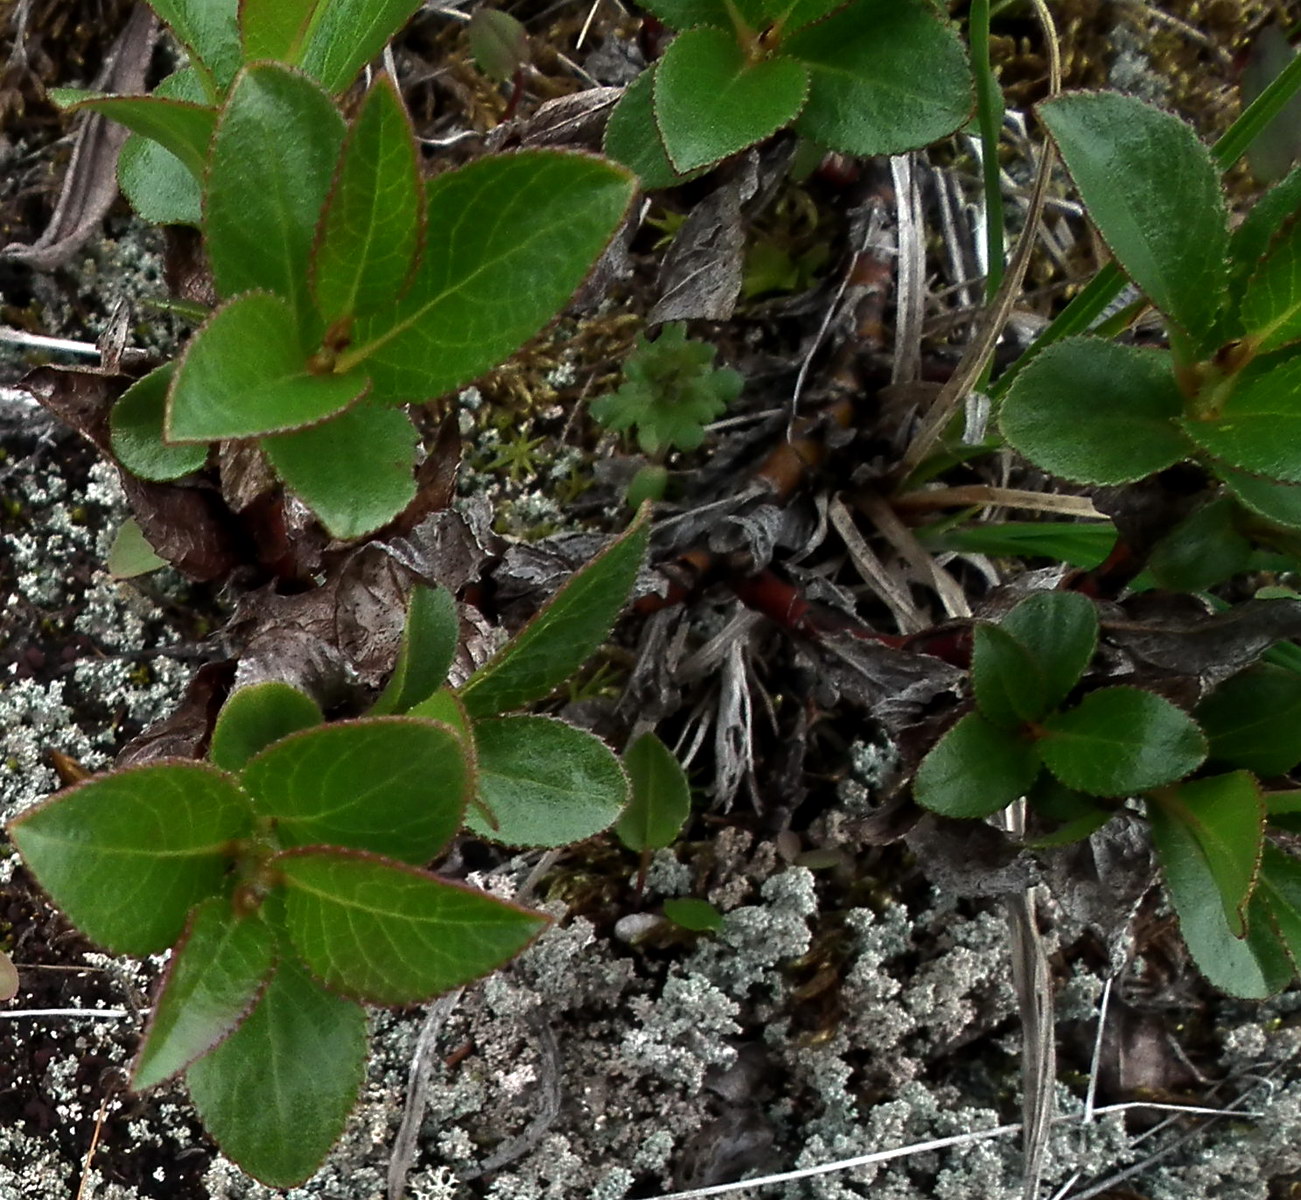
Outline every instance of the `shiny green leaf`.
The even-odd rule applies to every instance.
[[[359,369],[346,374],[311,374],[298,344],[295,317],[288,301],[277,295],[254,292],[226,302],[196,333],[180,362],[167,397],[165,437],[174,442],[199,442],[248,437],[280,430],[294,430],[326,420],[356,402],[365,392],[369,382]]]
[[[318,705],[303,692],[283,682],[269,681],[239,688],[227,699],[220,712],[212,733],[208,754],[209,761],[224,770],[235,772],[241,771],[252,757],[287,735],[324,723],[324,718]]]
[[[340,94],[350,85],[362,67],[379,55],[390,40],[401,31],[409,19],[421,6],[420,0],[318,0],[311,25],[303,41],[298,63],[331,93]]]
[[[647,549],[650,510],[646,505],[625,531],[583,568],[576,572],[527,624],[493,658],[472,675],[459,692],[472,718],[515,709],[544,697],[570,677],[592,655],[609,634],[632,589]]]
[[[990,816],[1027,793],[1041,769],[1034,744],[1020,734],[997,728],[976,711],[964,715],[921,761],[912,788],[917,803],[944,816],[963,818]]]
[[[1301,339],[1301,217],[1294,217],[1283,233],[1273,244],[1268,255],[1247,282],[1240,311],[1241,319],[1247,334],[1264,353]]]
[[[1183,399],[1173,375],[1169,353],[1120,345],[1093,338],[1066,338],[1041,353],[1018,375],[1004,401],[999,420],[1003,435],[1021,454],[1045,470],[1071,481],[1104,484],[1131,482],[1157,472],[1187,457],[1190,449],[1174,423],[1183,413]]]
[[[331,535],[339,539],[358,538],[385,525],[403,511],[416,495],[414,473],[418,436],[405,410],[365,401],[320,424],[279,436],[265,438],[260,443],[279,478],[308,505]]]
[[[422,864],[431,860],[460,828],[471,782],[460,740],[452,730],[431,721],[402,717],[378,717],[336,722],[290,734],[255,755],[244,768],[240,782],[253,797],[258,814],[273,817],[282,846],[329,844],[370,851],[409,863]]]
[[[1037,658],[1010,633],[995,625],[979,624],[974,627],[971,675],[973,692],[981,714],[994,725],[1013,730],[1022,724],[1042,717],[1051,706],[1045,702],[1046,686]]]
[[[665,150],[654,117],[653,98],[655,65],[653,64],[628,85],[609,117],[604,134],[603,148],[607,155],[636,173],[644,189],[651,190],[672,187],[689,178],[676,171]]]
[[[251,827],[253,814],[248,798],[232,777],[205,764],[176,762],[127,768],[90,779],[54,796],[9,824],[8,835],[45,891],[85,934],[114,953],[143,956],[163,951],[178,939],[190,908],[219,890],[232,857],[231,844]]]
[[[110,437],[114,455],[124,467],[139,478],[157,481],[173,480],[203,468],[208,456],[208,446],[203,444],[172,444],[163,440],[167,396],[175,371],[175,363],[166,363],[132,385],[117,401],[110,413]]]
[[[1197,340],[1211,333],[1227,294],[1227,215],[1217,169],[1193,129],[1182,120],[1132,97],[1109,93],[1070,93],[1042,103],[1037,110],[1053,137],[1085,201],[1086,209],[1126,272],[1162,311],[1171,316]]]
[[[425,401],[466,383],[498,363],[540,329],[566,303],[621,222],[635,183],[622,169],[592,157],[552,151],[531,151],[485,157],[463,168],[440,175],[427,185],[426,227],[437,234],[431,237],[411,287],[393,307],[358,320],[352,347],[343,356],[344,367],[364,361],[381,399]]]
[[[329,189],[344,136],[344,121],[327,95],[311,80],[285,67],[269,63],[253,66],[242,73],[223,108],[213,142],[204,205],[205,245],[218,293],[225,298],[255,289],[268,289],[287,299],[306,339],[318,331],[306,327],[311,308],[308,269],[318,218]]]
[[[1210,759],[1246,769],[1266,778],[1285,774],[1301,761],[1301,674],[1267,663],[1259,663],[1225,680],[1199,704],[1195,714],[1209,740]]]
[[[751,62],[733,35],[718,29],[697,27],[676,37],[656,66],[653,83],[653,111],[669,158],[677,172],[684,172],[711,165],[762,140],[793,121],[804,105],[808,87],[808,70],[794,59],[782,56]]]
[[[413,130],[395,85],[386,74],[374,83],[347,135],[332,188],[322,214],[312,265],[312,280],[315,299],[327,323],[390,305],[412,273],[422,233],[423,195]]]
[[[168,966],[131,1078],[131,1089],[139,1091],[160,1083],[210,1051],[250,1013],[275,964],[275,936],[259,915],[239,915],[225,897],[214,897],[195,907]]]
[[[1043,723],[1044,735],[1037,744],[1043,762],[1061,782],[1080,791],[1104,797],[1132,795],[1175,781],[1195,770],[1207,757],[1207,744],[1204,735],[1188,715],[1163,698],[1135,687],[1113,687],[1090,693],[1075,708],[1050,716]]]
[[[289,938],[314,975],[333,991],[374,1003],[408,1004],[426,1000],[495,970],[524,949],[548,923],[547,918],[481,892],[416,869],[358,853],[309,848],[280,855],[273,862],[283,878],[286,891],[285,922]]]
[[[1189,438],[1211,455],[1237,468],[1278,481],[1301,483],[1301,354],[1272,360],[1258,359],[1241,373],[1235,388],[1216,415],[1208,419],[1187,419],[1179,422]]]
[[[1087,597],[1076,592],[1044,591],[1035,593],[1018,603],[1000,622],[1001,629],[1012,636],[1036,658],[1044,688],[1043,701],[1047,709],[1058,706],[1080,681],[1095,652],[1098,638],[1098,621],[1095,607]]]
[[[75,89],[52,89],[49,96],[53,102],[69,111],[88,110],[98,112],[135,132],[156,142],[181,161],[197,180],[203,177],[209,144],[216,124],[217,110],[205,105],[156,96],[111,95],[81,92]]]
[[[117,174],[120,187],[136,212],[145,221],[156,224],[185,224],[197,226],[201,223],[201,180],[179,159],[156,142],[134,133],[124,143],[118,157]],[[208,98],[199,72],[194,67],[186,67],[165,78],[153,92],[156,97],[204,103]]]
[[[455,599],[445,587],[431,588],[419,584],[412,588],[402,642],[392,676],[371,710],[371,715],[406,712],[430,697],[443,685],[456,652],[459,636],[459,618]]]
[[[969,118],[974,108],[973,82],[963,44],[954,27],[939,18],[929,0],[857,0],[784,40],[780,51],[808,67],[810,81],[807,101],[794,127],[798,133],[834,150],[853,155],[886,155],[926,145],[952,133]]]
[[[187,49],[212,92],[211,98],[215,99],[229,87],[243,60],[237,20],[238,0],[150,0],[150,5]]]
[[[474,721],[479,773],[479,797],[498,824],[494,827],[477,808],[468,812],[465,825],[479,836],[513,846],[560,846],[583,840],[605,830],[616,821],[630,798],[629,782],[616,756],[597,737],[557,720],[539,716],[514,716]]]
[[[626,748],[622,759],[632,787],[632,799],[616,823],[615,832],[625,846],[637,852],[669,846],[678,836],[690,812],[690,787],[684,770],[676,757],[653,732],[646,732]]]
[[[1147,798],[1148,809],[1159,808],[1166,819],[1182,824],[1201,856],[1207,872],[1213,880],[1231,933],[1237,938],[1247,935],[1247,904],[1254,887],[1262,851],[1266,810],[1255,779],[1245,770],[1188,781],[1152,791]],[[1188,838],[1180,838],[1180,845],[1187,845]]]
[[[302,1182],[316,1171],[342,1133],[364,1079],[367,1048],[367,1021],[360,1005],[322,989],[290,956],[281,961],[258,1005],[233,1034],[187,1070],[190,1095],[206,1127],[224,1153],[250,1175],[271,1187],[286,1188]]]
[[[1188,824],[1169,816],[1161,806],[1149,805],[1148,810],[1152,839],[1168,892],[1179,919],[1180,931],[1202,974],[1215,986],[1232,995],[1250,999],[1262,999],[1284,987],[1292,976],[1292,965],[1270,927],[1269,914],[1257,896],[1248,908],[1248,932],[1245,938],[1236,937],[1228,924],[1215,878]]]

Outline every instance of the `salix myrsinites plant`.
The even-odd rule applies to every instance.
[[[546,918],[426,870],[464,824],[479,836],[514,846],[558,846],[591,837],[617,821],[631,797],[628,778],[617,757],[599,739],[560,720],[513,711],[546,696],[575,672],[607,635],[645,556],[648,516],[644,510],[628,531],[575,575],[521,632],[456,690],[444,685],[460,629],[455,602],[446,590],[415,590],[395,674],[367,716],[326,724],[312,699],[283,683],[264,683],[235,691],[220,713],[205,762],[171,760],[114,770],[62,792],[14,821],[7,832],[42,886],[88,937],[114,952],[143,956],[173,949],[130,1083],[144,1090],[183,1072],[194,1104],[221,1148],[250,1174],[279,1187],[311,1175],[341,1133],[362,1081],[368,1043],[364,1004],[403,1005],[423,1001],[499,967],[525,947],[546,924]]]
[[[412,128],[392,80],[380,75],[349,123],[334,99],[417,6],[380,0],[299,0],[295,3],[175,0],[155,5],[192,54],[192,65],[168,78],[151,97],[55,92],[61,104],[99,111],[137,131],[123,158],[123,186],[142,214],[157,220],[199,225],[219,301],[177,363],[164,365],[128,390],[112,412],[112,448],[124,467],[147,480],[172,480],[203,467],[215,442],[255,439],[276,474],[337,538],[355,538],[387,523],[413,499],[417,436],[405,406],[444,394],[496,365],[551,319],[576,289],[624,216],[634,185],[626,170],[589,156],[552,150],[492,156],[424,183]]]

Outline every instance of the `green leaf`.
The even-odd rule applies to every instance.
[[[315,1172],[341,1134],[364,1081],[368,1027],[363,1010],[355,1003],[322,989],[291,959],[282,960],[259,1004],[231,1036],[188,1069],[186,1083],[205,1126],[225,1154],[250,1175],[271,1187],[286,1188],[302,1182]]]
[[[525,626],[492,659],[477,670],[459,692],[472,718],[514,709],[544,697],[572,675],[606,639],[630,593],[644,558],[649,535],[649,506],[644,506],[626,530],[582,569],[578,570]]]
[[[288,63],[295,63],[301,50],[304,37],[323,0],[239,0],[239,21],[246,60],[268,59]]]
[[[1229,497],[1221,497],[1204,504],[1180,522],[1156,544],[1148,560],[1147,567],[1157,585],[1168,590],[1194,592],[1208,589],[1247,569],[1253,546],[1237,529],[1239,510]]]
[[[422,864],[433,858],[460,828],[471,781],[459,739],[452,730],[431,721],[402,717],[381,717],[341,721],[290,734],[254,756],[243,771],[242,784],[253,797],[258,814],[274,817],[281,845],[288,847],[322,843],[372,851],[407,863]]]
[[[1212,331],[1227,293],[1227,217],[1218,174],[1209,153],[1191,127],[1178,118],[1131,97],[1110,93],[1071,93],[1039,104],[1037,111],[1051,133],[1094,221],[1127,274],[1155,303],[1197,339],[1205,339]]]
[[[1208,419],[1186,419],[1179,422],[1189,438],[1213,456],[1243,470],[1275,480],[1301,484],[1301,355],[1291,355],[1280,360],[1258,359],[1239,374],[1235,388],[1216,415]]]
[[[143,956],[160,952],[178,939],[191,906],[219,890],[232,855],[231,844],[251,827],[253,813],[248,798],[230,776],[204,764],[175,762],[128,768],[86,780],[50,799],[11,822],[8,835],[45,891],[88,937],[115,953]]]
[[[468,751],[473,753],[473,738],[471,721],[456,693],[447,687],[443,687],[426,699],[415,705],[407,711],[406,716],[436,720],[451,727],[466,745]]]
[[[1055,776],[1068,786],[1094,795],[1115,797],[1135,794],[1178,780],[1200,766],[1207,754],[1206,738],[1188,715],[1163,698],[1135,687],[1113,687],[1090,693],[1076,708],[1051,716],[1043,722],[1044,734],[1036,745],[1044,763]]]
[[[158,481],[172,480],[203,468],[208,456],[208,446],[168,444],[163,438],[167,394],[175,371],[175,363],[167,363],[151,372],[133,385],[119,398],[110,413],[110,437],[114,455],[125,468],[140,478]]]
[[[327,323],[384,307],[400,294],[414,267],[422,232],[423,194],[413,129],[394,83],[384,74],[373,84],[347,136],[331,192],[322,213],[312,268],[314,296]]]
[[[964,47],[954,27],[936,18],[934,6],[923,0],[858,0],[784,41],[781,52],[799,60],[810,70],[808,99],[794,130],[833,149],[854,155],[886,155],[923,146],[951,134],[968,119],[974,108],[974,87]]]
[[[459,620],[455,598],[442,586],[433,589],[417,584],[412,590],[402,642],[392,676],[371,710],[371,716],[405,712],[433,695],[443,684],[455,655],[459,637]]]
[[[273,860],[286,885],[285,918],[288,935],[313,974],[332,990],[376,1004],[406,1004],[424,1001],[496,969],[522,951],[549,922],[547,917],[425,872],[358,853],[313,849],[285,853]]]
[[[105,568],[112,579],[119,581],[138,577],[168,565],[166,561],[156,554],[144,535],[138,523],[132,518],[127,518],[118,529],[106,559]]]
[[[1265,778],[1285,774],[1301,761],[1301,675],[1281,667],[1262,662],[1237,674],[1222,683],[1197,706],[1196,716],[1209,740],[1209,756],[1212,760],[1248,769]]]
[[[358,320],[353,347],[341,359],[345,367],[365,360],[379,397],[392,400],[433,398],[466,383],[498,363],[541,328],[566,303],[621,222],[635,183],[623,170],[591,157],[553,151],[529,151],[483,158],[463,168],[440,175],[427,185],[427,228],[435,230],[411,287],[393,308]]]
[[[703,933],[714,932],[723,927],[723,916],[715,906],[704,900],[693,898],[673,898],[664,900],[663,906],[664,914],[670,921],[691,932]]]
[[[846,8],[853,0],[760,0],[759,6],[764,20],[779,26],[783,34],[788,37],[796,31],[828,16],[838,10]],[[756,0],[745,0],[746,5],[753,5]]]
[[[479,70],[498,84],[506,84],[528,60],[530,52],[527,32],[524,25],[514,16],[501,10],[479,7],[474,10],[467,27],[468,42],[471,54]]]
[[[1243,506],[1268,522],[1291,529],[1301,529],[1301,487],[1279,484],[1217,464],[1216,473]]]
[[[1301,210],[1301,165],[1298,165],[1279,183],[1265,193],[1255,204],[1230,237],[1230,256],[1232,268],[1242,282],[1253,273],[1266,254],[1277,235]]]
[[[1045,702],[1046,685],[1036,657],[1011,634],[995,625],[978,624],[974,627],[971,675],[973,691],[980,712],[991,724],[1014,731],[1024,723],[1042,717],[1052,706]]]
[[[385,46],[406,24],[409,18],[421,7],[420,0],[320,0],[313,15],[313,23],[304,39],[300,59],[302,67],[332,93],[341,93],[347,88],[364,65],[379,55]]]
[[[344,136],[344,121],[327,95],[314,82],[278,64],[261,64],[245,70],[237,81],[222,112],[212,146],[204,209],[205,245],[219,296],[228,297],[255,289],[267,289],[285,297],[304,332],[303,351],[317,331],[306,326],[311,311],[308,270],[317,222],[329,189]]]
[[[241,771],[252,757],[289,734],[322,724],[324,720],[321,710],[312,699],[296,688],[281,682],[270,681],[239,688],[225,701],[213,730],[208,752],[209,761],[224,770],[235,772]]]
[[[629,85],[611,113],[605,129],[603,147],[606,154],[636,173],[644,189],[651,190],[672,187],[704,174],[708,168],[684,174],[676,171],[664,147],[654,115],[653,98],[656,64],[652,64]]]
[[[1060,704],[1079,682],[1092,659],[1098,641],[1098,621],[1095,607],[1087,597],[1076,592],[1044,591],[1033,594],[1017,604],[1000,622],[1000,628],[1012,636],[1036,658],[1044,683],[1045,711]]]
[[[474,721],[479,772],[479,796],[498,823],[494,828],[485,815],[473,809],[467,815],[466,826],[482,838],[514,846],[560,846],[587,839],[616,822],[630,797],[629,781],[613,752],[593,735],[551,718],[536,716],[514,716]]]
[[[1267,842],[1264,849],[1256,894],[1261,906],[1268,915],[1271,927],[1285,947],[1294,969],[1301,967],[1301,861]]]
[[[1240,310],[1240,316],[1248,336],[1258,344],[1259,351],[1268,352],[1301,339],[1301,217],[1294,217],[1280,238],[1276,240],[1268,255],[1248,281]]]
[[[155,1002],[150,1023],[132,1071],[131,1088],[138,1092],[164,1081],[212,1049],[250,1013],[275,965],[275,937],[260,915],[240,916],[225,897],[212,897],[194,908],[180,942],[176,947]]]
[[[188,50],[205,81],[205,85],[214,100],[229,87],[243,60],[237,21],[238,0],[150,0],[150,5]]]
[[[317,426],[262,440],[261,445],[278,476],[309,506],[332,536],[339,539],[358,538],[385,525],[403,511],[416,495],[414,473],[418,436],[406,411],[365,401]]]
[[[52,89],[49,94],[51,101],[68,111],[89,110],[98,112],[135,132],[156,142],[181,161],[197,180],[203,178],[208,148],[216,123],[216,109],[201,104],[154,96],[113,95],[83,92],[76,89]]]
[[[364,395],[369,382],[359,369],[346,374],[310,374],[297,340],[295,317],[288,301],[279,296],[255,291],[227,302],[197,331],[183,357],[168,394],[164,436],[171,442],[200,442],[247,437],[280,430],[296,430],[341,412]]]
[[[684,770],[671,750],[652,732],[645,732],[624,751],[623,760],[632,788],[632,800],[616,823],[615,831],[621,842],[632,851],[641,851],[669,846],[678,836],[690,812],[690,787]]]
[[[1159,807],[1167,819],[1181,823],[1194,841],[1215,884],[1228,926],[1235,938],[1247,935],[1247,904],[1254,887],[1263,845],[1265,809],[1256,780],[1245,770],[1185,782],[1151,792],[1147,798],[1148,809]]]
[[[1215,986],[1232,995],[1250,999],[1262,999],[1286,985],[1292,974],[1292,966],[1269,927],[1269,913],[1255,897],[1249,906],[1247,938],[1235,937],[1228,923],[1214,875],[1189,825],[1171,816],[1159,805],[1148,805],[1148,814],[1153,842],[1170,897],[1179,918],[1181,933],[1201,972]]]
[[[133,133],[124,143],[118,156],[117,177],[122,191],[141,218],[153,224],[187,224],[197,226],[201,223],[201,182],[183,162],[156,142]],[[162,81],[153,93],[155,97],[203,103],[209,100],[199,73],[193,66],[175,72]]]
[[[1086,569],[1098,566],[1109,556],[1115,544],[1116,532],[1111,522],[1078,523],[1062,521],[1008,522],[974,525],[962,528],[944,528],[943,521],[917,530],[918,538],[930,549],[980,553],[998,556],[1046,557]]]
[[[1098,484],[1128,483],[1162,470],[1187,457],[1189,448],[1173,423],[1183,413],[1183,399],[1174,378],[1169,354],[1084,337],[1064,339],[1045,350],[1018,376],[1003,403],[999,423],[1004,436],[1021,454],[1042,468],[1067,480]]]
[[[674,39],[656,66],[653,84],[653,108],[667,154],[675,169],[681,173],[713,164],[766,138],[794,120],[805,103],[809,78],[808,69],[791,58],[779,57],[750,62],[734,36],[719,29],[700,27],[688,30]]]
[[[922,760],[912,786],[917,803],[944,816],[963,818],[990,816],[1027,793],[1041,769],[1034,745],[1022,736],[996,727],[975,711],[964,715]]]

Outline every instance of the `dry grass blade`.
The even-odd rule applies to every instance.
[[[1055,152],[1048,142],[1042,149],[1026,216],[1025,227],[1017,243],[1002,284],[983,316],[972,339],[953,374],[943,387],[903,456],[899,475],[905,476],[915,470],[929,454],[958,410],[992,354],[1020,292],[1036,240]],[[1049,53],[1050,70],[1049,95],[1057,95],[1061,86],[1061,67],[1059,45],[1052,16],[1043,0],[1033,0],[1035,11],[1044,34]]]
[[[66,263],[93,234],[117,196],[116,164],[119,151],[127,135],[126,129],[94,113],[78,117],[80,122],[67,172],[50,222],[38,240],[30,245],[12,243],[0,250],[0,255],[46,271]],[[146,4],[138,3],[133,10],[92,90],[127,93],[142,93],[158,24]]]

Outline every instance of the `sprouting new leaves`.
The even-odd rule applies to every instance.
[[[635,740],[624,752],[623,762],[631,784],[632,798],[616,825],[616,833],[625,846],[634,851],[643,851],[669,846],[678,835],[690,812],[690,788],[685,772],[675,756],[654,733],[648,731]]]

